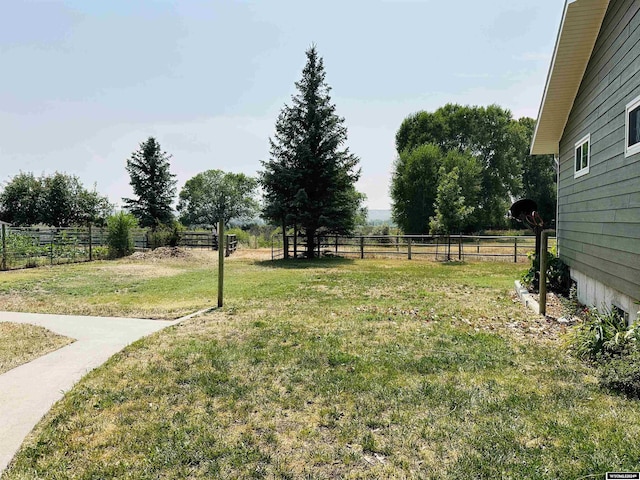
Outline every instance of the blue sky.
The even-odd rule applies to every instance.
[[[513,111],[514,117],[536,117],[564,4],[562,0],[463,0],[447,2],[432,0],[303,1],[95,0],[6,0],[0,20],[0,181],[5,182],[22,170],[38,174],[61,171],[79,176],[87,188],[95,185],[115,203],[132,194],[125,166],[128,156],[151,135],[173,156],[170,169],[177,174],[179,188],[193,175],[212,168],[255,175],[268,155],[268,144],[278,112],[294,92],[305,61],[305,50],[314,42],[324,62],[337,113],[345,118],[349,133],[348,147],[361,159],[362,177],[357,187],[367,195],[369,209],[389,209],[388,188],[395,155],[394,136],[404,117],[419,110],[434,110],[449,102],[473,105],[498,104]]]

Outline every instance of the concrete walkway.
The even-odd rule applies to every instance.
[[[89,371],[99,366],[124,347],[140,338],[183,320],[167,321],[121,318],[56,315],[4,312],[0,312],[0,321],[39,325],[57,333],[76,339],[74,343],[20,366],[0,375],[0,473],[5,469],[29,432],[58,399]]]

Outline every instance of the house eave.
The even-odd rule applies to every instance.
[[[558,154],[560,141],[598,36],[610,0],[567,0],[565,6],[539,111],[531,148],[531,154]]]

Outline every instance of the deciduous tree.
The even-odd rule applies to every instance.
[[[430,143],[420,145],[413,149],[408,148],[402,151],[395,163],[390,192],[392,200],[392,217],[395,223],[407,234],[418,234],[428,232],[429,224],[429,219],[435,212],[434,205],[437,193],[438,179],[438,172],[441,166],[442,154],[439,146]]]
[[[22,226],[34,225],[40,222],[40,212],[43,186],[40,179],[30,172],[21,172],[8,181],[0,195],[0,219],[15,225]]]
[[[514,120],[509,111],[496,105],[485,107],[472,107],[449,104],[433,112],[419,112],[408,117],[403,121],[396,135],[396,147],[400,161],[408,153],[426,144],[436,145],[445,153],[455,151],[473,156],[480,167],[478,175],[480,189],[475,210],[466,223],[476,230],[492,227],[502,227],[506,225],[506,212],[512,199],[521,195],[533,195],[540,199],[544,205],[544,198],[553,203],[554,195],[549,195],[549,173],[553,174],[553,170],[548,168],[549,160],[533,159],[528,153],[534,121],[530,119]],[[400,217],[399,211],[412,208],[423,211],[424,216],[429,217],[434,209],[415,204],[411,207],[395,200],[392,194],[394,215]],[[436,190],[437,184],[432,183],[433,173],[424,178],[432,195]],[[392,182],[391,192],[395,187],[395,180],[403,178],[395,172]],[[459,168],[460,181],[463,185],[464,168]],[[532,171],[541,166],[540,177]],[[473,201],[471,197],[466,197],[468,203]],[[397,161],[395,166],[400,166],[403,162]],[[414,183],[420,183],[420,179],[414,179]],[[534,195],[536,189],[541,194]]]
[[[451,171],[447,172],[444,166],[440,170],[440,179],[437,190],[437,195],[435,205],[436,214],[430,218],[430,231],[434,234],[448,234],[460,231],[467,218],[473,212],[474,207],[468,205],[462,193],[462,189],[460,183],[459,169],[456,165]]]
[[[226,173],[220,170],[208,170],[194,176],[186,182],[179,195],[179,202],[177,208],[181,215],[179,220],[186,225],[213,226],[221,220],[227,224],[233,219],[242,221],[249,220],[257,215],[259,207],[256,198],[257,180],[240,173]]]
[[[92,191],[86,190],[77,176],[58,172],[51,175],[35,177],[33,173],[21,173],[12,178],[6,185],[0,197],[0,219],[19,226],[26,226],[40,224],[61,227],[76,225],[85,225],[90,222],[100,225],[104,225],[107,217],[111,214],[113,207],[105,196],[101,196],[97,191],[95,185]]]
[[[535,120],[526,117],[518,120],[513,126],[514,148],[518,150],[518,157],[521,163],[522,177],[522,189],[519,196],[523,198],[528,198],[535,201],[538,207],[538,211],[546,225],[550,225],[552,220],[556,218],[557,196],[557,178],[555,161],[552,155],[529,155],[530,147],[535,127]]]

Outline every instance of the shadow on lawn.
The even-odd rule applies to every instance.
[[[338,257],[324,257],[326,258],[304,259],[293,259],[283,260],[285,259],[272,260],[256,261],[255,265],[267,268],[290,269],[298,270],[298,269],[321,268],[331,268],[344,265],[350,265],[354,263],[353,259]]]
[[[454,260],[448,260],[450,261],[445,261],[439,262],[444,266],[449,267],[464,266],[468,264],[468,263],[464,261]]]

